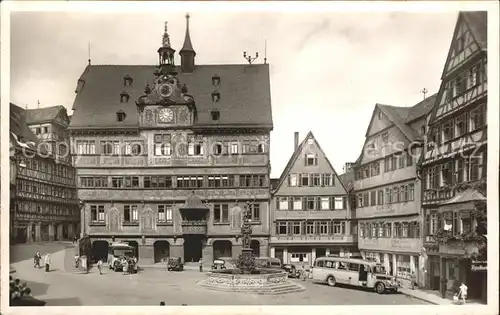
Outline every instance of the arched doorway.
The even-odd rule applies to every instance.
[[[256,257],[260,257],[260,242],[256,240],[252,240],[250,245],[251,249],[252,247],[253,253]]]
[[[213,253],[214,259],[217,259],[221,257],[232,257],[232,245],[231,241],[227,240],[218,240],[213,242]]]
[[[139,245],[137,241],[124,241],[124,243],[126,243],[133,247],[134,247],[134,255],[137,259],[138,261],[139,259]]]
[[[168,241],[162,240],[160,240],[155,242],[153,246],[154,248],[154,262],[156,263],[161,262],[162,259],[168,259],[169,255],[169,245]]]
[[[108,249],[109,245],[107,241],[101,240],[97,240],[93,242],[92,243],[91,252],[91,256],[92,260],[97,261],[100,259],[102,259],[104,263],[105,262],[107,261]]]

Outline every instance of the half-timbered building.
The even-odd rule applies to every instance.
[[[356,217],[358,224],[358,246],[363,257],[382,263],[389,273],[399,278],[403,285],[410,283],[413,273],[420,283],[423,281],[424,267],[420,257],[421,248],[420,183],[417,177],[416,165],[422,151],[426,117],[434,103],[437,95],[433,95],[412,107],[400,107],[376,104],[366,134],[365,144],[355,166],[354,193],[355,197]]]
[[[294,151],[279,180],[272,193],[271,208],[271,217],[272,225],[270,243],[270,256],[282,259],[283,263],[311,266],[316,257],[335,255],[347,257],[356,252],[356,238],[353,234],[353,229],[347,191],[335,170],[317,141],[310,131],[299,145],[299,135],[295,132],[294,143]]]
[[[52,150],[55,146],[55,141],[47,141],[43,138],[38,138],[31,130],[31,125],[37,123],[39,117],[48,130],[55,130],[54,123],[62,128],[68,122],[64,107],[48,108],[42,111],[46,112],[57,113],[50,119],[33,114],[33,111],[40,112],[40,110],[26,110],[10,103],[10,159],[11,181],[10,234],[12,242],[33,242],[69,239],[78,234],[80,217],[76,192],[75,170],[68,157],[69,147],[69,138],[60,137],[57,142],[64,151],[60,152]],[[63,131],[58,135],[64,135]]]
[[[95,257],[106,257],[108,244],[114,241],[127,242],[136,248],[140,263],[144,265],[158,262],[167,257],[181,257],[185,262],[200,261],[211,265],[213,259],[222,256],[238,257],[242,245],[240,235],[243,207],[251,206],[253,233],[253,247],[256,255],[267,256],[269,229],[269,134],[273,127],[271,111],[269,65],[256,63],[240,65],[199,65],[195,63],[195,52],[189,35],[189,16],[184,43],[180,53],[180,65],[174,64],[174,55],[166,25],[162,44],[158,51],[158,65],[88,65],[78,81],[70,127],[78,176],[79,196],[85,204],[82,213],[83,232],[90,236]]]
[[[473,272],[473,260],[486,260],[484,255],[486,218],[487,118],[487,12],[461,12],[458,18],[447,58],[442,75],[442,82],[434,108],[428,119],[429,128],[428,141],[422,160],[422,203],[425,219],[424,229],[428,276],[428,288],[453,292],[462,281],[468,284],[470,297],[486,297],[486,271]]]

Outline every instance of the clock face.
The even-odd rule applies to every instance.
[[[162,122],[171,122],[173,119],[173,111],[170,109],[166,108],[159,110],[159,120]]]
[[[162,84],[158,86],[158,92],[160,96],[166,98],[171,96],[173,91],[173,87],[169,84]]]

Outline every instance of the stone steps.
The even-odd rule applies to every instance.
[[[280,284],[263,287],[234,288],[228,287],[221,287],[207,284],[202,281],[198,283],[198,287],[199,286],[212,290],[228,292],[249,293],[263,295],[279,295],[300,292],[305,290],[304,287],[296,283],[291,282],[284,284]]]

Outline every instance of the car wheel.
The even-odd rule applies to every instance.
[[[332,287],[336,285],[336,280],[333,276],[329,276],[327,279],[327,281],[328,285]]]
[[[383,294],[385,291],[385,285],[383,283],[379,282],[376,286],[376,292],[379,294]]]

